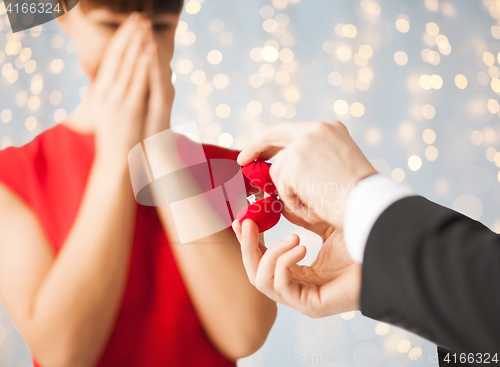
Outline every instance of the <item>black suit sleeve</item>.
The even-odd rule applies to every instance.
[[[500,359],[500,237],[480,223],[452,210],[439,205],[419,196],[402,199],[393,204],[378,218],[369,236],[364,255],[360,301],[361,312],[366,316],[402,327],[457,353],[497,353]]]

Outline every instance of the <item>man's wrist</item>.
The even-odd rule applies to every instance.
[[[374,170],[367,173],[363,174],[358,177],[360,177],[355,184],[355,186],[364,180],[365,180],[375,175],[379,174],[379,172],[375,170]]]
[[[357,172],[354,174],[351,182],[347,184],[340,184],[343,190],[347,186],[347,190],[344,191],[344,195],[336,195],[329,198],[328,206],[329,210],[322,213],[323,214],[321,217],[324,221],[335,227],[343,227],[345,216],[345,210],[350,195],[356,186],[357,185],[364,180],[379,173],[374,169],[372,169],[367,171],[361,172]]]
[[[378,174],[368,176],[357,183],[347,199],[346,208],[344,215],[344,235],[346,247],[352,259],[358,263],[362,263],[365,246],[372,228],[379,216],[393,203],[411,194],[402,186]]]

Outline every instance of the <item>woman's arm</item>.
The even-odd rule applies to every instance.
[[[123,168],[113,173],[108,168],[97,163],[92,172],[88,187],[78,216],[59,254],[55,255],[35,215],[18,197],[5,187],[0,189],[0,263],[1,293],[6,309],[37,360],[44,366],[93,366],[104,348],[112,330],[124,288],[129,261],[136,205],[128,187],[128,172]]]
[[[177,237],[173,220],[168,206],[157,207],[163,224],[172,242],[177,243],[171,246],[193,304],[208,336],[219,351],[227,357],[235,360],[252,354],[262,346],[275,320],[277,312],[276,304],[251,285],[246,274],[242,261],[240,246],[232,229],[227,229],[198,241],[180,245]]]
[[[180,244],[170,210],[168,205],[156,207],[165,231],[169,237],[174,255],[193,304],[205,331],[215,347],[228,358],[237,359],[251,354],[260,348],[266,339],[276,317],[277,309],[275,303],[259,292],[249,282],[242,261],[240,246],[231,228],[192,243]],[[160,43],[153,48],[153,60],[150,70],[150,82],[151,90],[144,138],[148,138],[169,128],[170,114],[174,96],[170,66],[171,56]],[[149,146],[146,153],[162,157],[162,164],[169,162],[175,167],[183,167],[176,159],[177,153],[176,144],[168,145],[162,144],[151,151]],[[201,216],[208,218],[217,214],[213,207],[200,205],[192,209]],[[188,189],[195,182],[184,182],[178,188]]]
[[[125,287],[135,222],[136,204],[133,195],[128,171],[127,156],[129,149],[139,141],[142,134],[147,92],[147,71],[151,53],[143,51],[147,27],[135,18],[120,28],[111,42],[96,79],[84,101],[85,111],[93,111],[92,118],[96,124],[96,157],[77,216],[59,254],[55,255],[35,215],[18,197],[5,187],[0,188],[0,291],[7,309],[34,356],[44,366],[62,366],[89,367],[95,365],[106,345],[113,328]]]

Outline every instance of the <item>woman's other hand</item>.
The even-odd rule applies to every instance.
[[[162,43],[160,37],[154,37],[151,39],[152,49],[152,54],[149,75],[149,87],[150,93],[149,97],[146,124],[143,138],[145,139],[153,135],[170,128],[170,120],[172,107],[175,96],[175,90],[172,81],[172,70],[170,64],[172,55],[167,44]]]
[[[96,135],[96,155],[114,163],[126,163],[128,154],[131,148],[142,140],[147,109],[149,72],[153,54],[151,28],[151,22],[137,14],[132,14],[119,28],[108,45],[95,80],[85,98],[84,102],[92,112],[89,117],[93,119]]]

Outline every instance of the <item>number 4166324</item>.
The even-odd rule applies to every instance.
[[[12,13],[13,11],[18,14],[22,13],[26,14],[27,13],[40,13],[38,14],[47,13],[51,13],[55,12],[58,13],[64,10],[60,9],[60,5],[58,2],[54,7],[52,3],[37,3],[39,4],[33,3],[21,3],[23,4],[16,3],[13,7],[11,2],[6,8],[6,13]]]
[[[450,362],[457,363],[457,362],[464,363],[498,363],[498,358],[496,352],[494,355],[490,355],[490,353],[467,353],[469,354],[463,353],[458,354],[456,353],[450,354],[449,352],[444,359],[444,361],[450,363]]]

